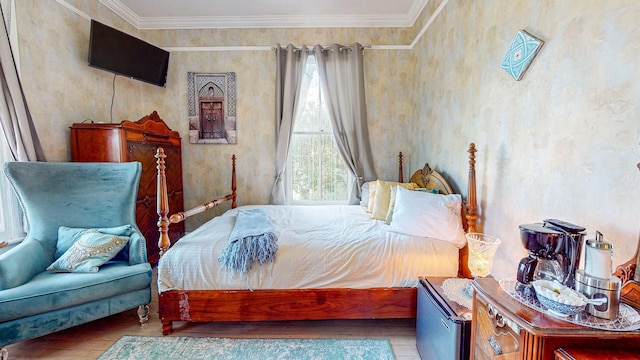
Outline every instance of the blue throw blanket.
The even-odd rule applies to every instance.
[[[266,262],[274,260],[278,248],[277,239],[274,227],[264,211],[260,209],[252,209],[250,210],[242,210],[237,213],[235,226],[230,235],[229,243],[218,260],[221,262],[224,267],[230,270],[234,273],[246,274],[253,266],[254,262],[258,262],[262,265]]]

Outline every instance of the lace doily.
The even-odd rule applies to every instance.
[[[473,290],[471,286],[471,279],[461,278],[448,278],[443,281],[442,286],[443,291],[445,296],[449,299],[471,310],[472,308],[472,300]]]
[[[527,296],[516,290],[517,279],[501,279],[499,283],[502,289],[513,298],[524,305],[560,320],[569,322],[580,325],[594,328],[602,330],[617,331],[632,331],[640,329],[640,315],[635,309],[624,303],[620,302],[618,316],[610,320],[590,315],[588,312],[584,311],[573,316],[559,316],[549,311],[533,296]]]

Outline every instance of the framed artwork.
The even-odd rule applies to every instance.
[[[501,62],[501,67],[517,81],[521,80],[535,57],[540,50],[544,42],[523,30],[519,30]]]
[[[236,144],[236,134],[236,78],[234,72],[218,73],[204,73],[188,72],[189,131],[189,142],[199,144]]]

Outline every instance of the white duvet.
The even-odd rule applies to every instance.
[[[261,205],[239,207],[213,219],[178,241],[161,259],[158,265],[158,283],[160,292],[172,290],[275,289],[404,287],[416,287],[418,275],[451,277],[456,276],[458,268],[458,248],[448,242],[392,232],[384,222],[371,219],[360,205],[342,206],[284,206]],[[247,275],[234,275],[229,271],[222,268],[218,259],[228,243],[229,235],[233,228],[237,211],[262,207],[276,228],[279,246],[274,263],[256,264]]]

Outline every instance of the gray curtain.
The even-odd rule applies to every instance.
[[[359,204],[361,185],[365,182],[376,178],[368,131],[364,83],[363,56],[363,46],[356,42],[353,46],[346,46],[335,44],[327,48],[318,45],[314,47],[315,56],[317,60],[321,87],[330,115],[334,135],[340,154],[354,177],[349,193],[349,204]]]
[[[45,161],[45,157],[40,144],[22,89],[12,53],[4,11],[0,8],[2,15],[2,33],[0,33],[0,79],[1,85],[0,89],[2,98],[0,100],[0,135],[6,139],[13,159],[17,161]]]
[[[0,5],[0,23],[2,23],[0,33],[0,146],[4,147],[0,151],[2,160],[25,161],[45,161],[45,157],[43,152],[32,121],[21,86],[15,61],[11,47],[10,33],[11,9],[12,2],[3,1]],[[4,176],[0,175],[0,198],[4,210],[3,219],[5,227],[2,232],[3,239],[0,243],[0,247],[7,244],[6,240],[17,240],[24,237],[22,214],[20,207]],[[4,150],[6,141],[8,153]]]
[[[276,61],[276,87],[275,92],[276,96],[275,107],[276,129],[276,176],[271,193],[270,203],[279,205],[287,203],[287,196],[284,183],[287,159],[289,151],[294,119],[301,98],[302,74],[307,61],[307,47],[305,46],[299,49],[290,44],[283,48],[278,44],[275,49]]]

